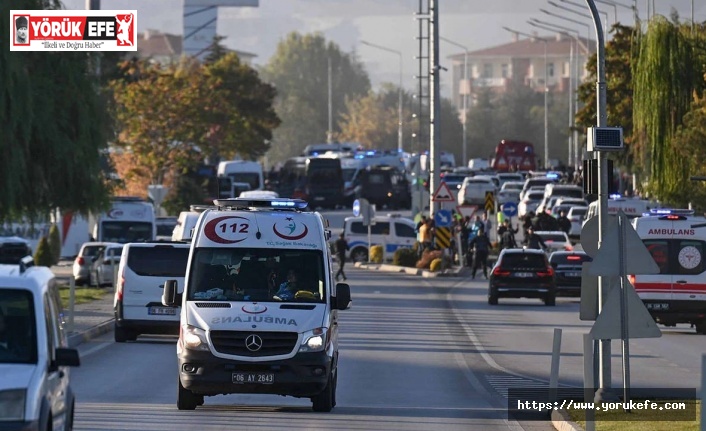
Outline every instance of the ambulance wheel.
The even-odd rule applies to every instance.
[[[178,379],[177,407],[180,410],[194,410],[198,406],[201,401],[202,404],[202,397],[199,396],[188,390],[184,388]]]
[[[700,322],[695,325],[696,332],[697,334],[706,335],[706,320]]]
[[[330,412],[335,404],[335,388],[336,384],[334,376],[334,372],[332,372],[324,389],[322,392],[312,397],[311,396],[312,406],[312,410],[316,412]]]
[[[368,258],[368,252],[365,248],[361,247],[357,247],[351,251],[351,257],[354,262],[367,262]]]

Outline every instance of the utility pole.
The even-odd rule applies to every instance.
[[[433,196],[440,182],[440,129],[440,84],[439,43],[439,0],[430,0],[431,20],[431,30],[430,34],[431,38],[430,61],[429,66],[431,75],[430,88],[430,149],[429,153],[430,165],[430,216],[433,220],[436,211],[436,207]]]
[[[467,127],[468,105],[468,99],[470,86],[468,72],[468,61],[469,51],[465,46],[441,36],[439,40],[441,40],[458,47],[464,50],[464,63],[462,85],[458,86],[462,96],[462,110],[463,114],[462,119],[462,148],[463,166],[467,166],[468,162],[467,149]]]
[[[327,143],[333,143],[333,119],[332,96],[332,72],[331,59],[332,58],[328,57],[328,124],[327,139]]]
[[[85,3],[85,9],[90,10],[99,10],[101,9],[100,0],[86,0]]]

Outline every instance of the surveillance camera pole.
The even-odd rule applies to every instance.
[[[441,109],[440,98],[440,74],[441,68],[439,62],[439,0],[430,0],[431,24],[431,46],[429,59],[431,79],[430,82],[430,145],[429,156],[430,162],[429,171],[430,197],[430,217],[433,218],[437,209],[438,203],[434,201],[434,193],[440,183],[440,113]]]

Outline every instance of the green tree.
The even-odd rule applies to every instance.
[[[2,134],[0,143],[0,181],[3,185],[3,192],[0,196],[0,219],[24,216],[43,216],[57,208],[85,213],[107,206],[110,191],[100,164],[100,153],[106,147],[110,124],[106,108],[97,89],[97,79],[89,69],[91,54],[79,52],[8,52],[7,43],[0,53],[0,127]],[[58,0],[9,0],[0,3],[0,16],[8,17],[11,9],[59,9],[61,5]],[[5,35],[10,34],[9,19],[0,20],[0,31]]]
[[[302,35],[298,33],[292,33],[279,43],[275,53],[263,70],[264,79],[274,85],[278,93],[275,110],[283,122],[275,132],[272,147],[268,154],[271,160],[281,161],[287,158],[300,154],[307,144],[325,142],[328,128],[328,65],[330,60],[331,67],[333,126],[333,133],[339,133],[342,115],[346,113],[346,100],[364,97],[370,90],[369,78],[362,65],[354,55],[342,52],[335,43],[327,42],[321,34]]]
[[[638,38],[634,27],[618,24],[613,27],[613,36],[606,44],[605,49],[606,93],[607,127],[623,127],[624,140],[627,150],[613,156],[619,163],[630,170],[639,170],[641,166],[635,164],[635,158],[641,160],[643,152],[633,132],[633,80],[632,65],[637,60],[639,52],[637,48]],[[595,85],[597,71],[596,54],[589,58],[586,66],[589,76],[578,88],[578,99],[584,105],[576,114],[576,126],[584,135],[588,127],[595,127],[597,123],[596,112],[596,89]]]
[[[223,57],[228,53],[228,49],[221,43],[225,38],[225,36],[218,35],[214,36],[212,44],[209,48],[209,52],[204,61],[205,64],[212,64],[214,63]]]
[[[685,205],[690,197],[683,192],[690,187],[689,181],[691,158],[680,156],[673,146],[672,140],[684,116],[691,107],[693,95],[703,90],[704,84],[704,65],[698,63],[693,42],[689,35],[690,27],[676,25],[662,17],[658,16],[651,20],[647,31],[641,39],[639,45],[639,57],[633,66],[634,88],[634,127],[638,132],[637,137],[646,141],[640,146],[645,148],[648,164],[646,168],[649,173],[649,191],[656,197],[664,202],[679,205]]]
[[[38,244],[36,252],[35,250],[34,261],[35,265],[40,266],[51,267],[53,264],[53,258],[50,245],[48,240],[46,236],[42,236]]]
[[[672,141],[672,145],[676,149],[678,156],[690,162],[689,175],[698,175],[702,176],[706,175],[706,98],[702,96],[693,103],[689,112],[684,117],[683,125],[679,126]],[[690,202],[692,202],[696,210],[700,212],[706,211],[706,182],[690,182],[684,184],[683,194],[688,197]]]
[[[60,259],[61,255],[61,239],[59,230],[57,224],[52,224],[49,231],[48,242],[52,260],[52,266],[58,263]]]

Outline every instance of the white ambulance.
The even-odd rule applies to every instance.
[[[95,220],[91,220],[93,240],[101,242],[109,242],[124,243],[156,240],[156,219],[153,204],[138,197],[113,197],[110,210],[97,216]]]
[[[660,269],[660,274],[642,275],[630,275],[630,280],[655,321],[666,326],[674,326],[680,323],[689,323],[696,328],[697,333],[706,335],[706,260],[703,255],[706,250],[706,230],[698,225],[706,222],[704,217],[694,216],[692,210],[654,209],[650,215],[634,219],[632,224]]]
[[[195,228],[186,271],[185,286],[177,286],[177,280],[166,280],[162,300],[167,307],[181,305],[180,334],[177,344],[178,370],[177,409],[192,410],[204,403],[204,396],[237,393],[274,394],[311,399],[314,411],[330,411],[336,404],[338,353],[338,311],[350,307],[350,287],[343,283],[334,284],[331,252],[327,241],[331,236],[320,213],[306,211],[306,201],[286,199],[225,199],[215,201],[217,208],[204,210]]]

